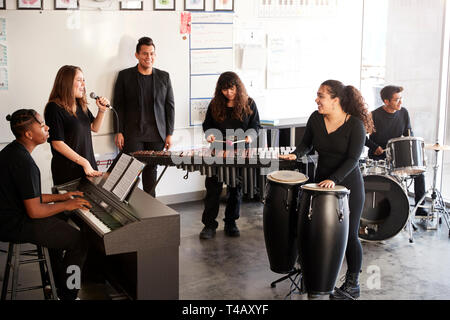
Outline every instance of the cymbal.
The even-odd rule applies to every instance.
[[[445,151],[450,150],[450,146],[446,145],[441,145],[437,143],[435,144],[425,144],[425,149],[439,151]]]

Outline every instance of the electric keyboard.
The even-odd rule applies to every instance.
[[[121,202],[116,195],[102,188],[102,184],[110,173],[105,173],[104,177],[83,178],[53,187],[53,193],[62,193],[70,191],[82,191],[85,197],[93,207],[75,211],[71,218],[84,232],[92,249],[108,258],[108,274],[118,283],[112,283],[124,291],[129,298],[136,299],[179,299],[179,268],[180,218],[178,213],[138,188],[134,189],[128,198],[128,202]]]

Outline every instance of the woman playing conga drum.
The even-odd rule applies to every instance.
[[[362,248],[358,236],[358,230],[365,196],[363,180],[358,165],[360,156],[364,146],[366,132],[370,133],[374,130],[372,118],[359,91],[355,87],[343,85],[340,81],[328,80],[322,83],[317,93],[316,102],[318,106],[318,110],[312,113],[308,120],[303,138],[293,154],[282,156],[280,158],[293,160],[302,157],[314,148],[318,153],[318,164],[315,179],[319,186],[325,188],[333,188],[338,184],[343,186],[350,190],[349,202],[350,216],[347,246],[345,254],[348,267],[344,283],[340,288],[344,293],[337,291],[330,295],[330,299],[348,299],[347,294],[357,299],[360,294],[360,288],[358,280],[362,264]]]

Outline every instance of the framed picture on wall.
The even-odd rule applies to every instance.
[[[214,0],[214,11],[234,11],[234,0]]]
[[[120,10],[143,10],[143,1],[120,1]]]
[[[57,10],[80,9],[79,8],[79,0],[54,0],[54,9]]]
[[[154,8],[154,10],[175,10],[175,0],[153,0]]]
[[[0,9],[6,9],[6,5],[5,4],[6,0],[0,0]]]
[[[43,1],[41,0],[17,0],[17,9],[21,9],[42,10]]]
[[[188,11],[205,11],[205,0],[185,0],[185,10]]]

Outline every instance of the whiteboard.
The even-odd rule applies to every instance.
[[[181,35],[179,29],[179,12],[131,11],[46,11],[8,10],[0,13],[0,17],[5,18],[7,34],[4,43],[7,47],[8,90],[0,90],[0,142],[8,142],[14,138],[5,119],[6,115],[20,108],[32,108],[42,113],[49,96],[58,69],[62,66],[68,64],[79,66],[83,70],[88,94],[92,91],[112,99],[115,80],[119,71],[137,64],[134,54],[137,41],[141,36],[149,36],[154,40],[156,47],[156,55],[155,67],[169,72],[173,87],[175,99],[175,128],[187,127],[189,123],[189,43]],[[112,132],[112,114],[109,112],[99,134],[107,134]],[[91,111],[96,114],[97,108],[93,100],[89,99]]]
[[[214,95],[217,80],[222,72],[233,70],[233,15],[229,13],[224,13],[210,14],[193,14],[192,32],[190,36],[190,126],[200,125],[203,121],[210,101]]]

